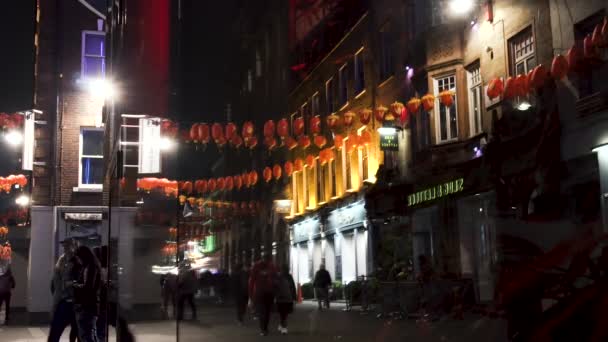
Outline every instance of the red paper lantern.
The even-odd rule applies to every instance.
[[[541,64],[540,64],[533,69],[532,74],[530,80],[530,87],[538,90],[544,86],[549,75],[548,74],[548,70]],[[507,92],[507,88],[505,86],[505,93]]]
[[[359,145],[369,146],[371,144],[372,140],[372,136],[370,131],[365,130],[363,131],[362,131],[360,136],[359,139]]]
[[[270,151],[274,149],[277,145],[277,143],[276,139],[272,136],[269,136],[264,138],[264,144],[267,148]]]
[[[558,54],[558,55],[554,57],[551,68],[551,74],[553,78],[557,80],[561,80],[567,75],[569,66],[566,57]]]
[[[193,189],[193,185],[192,182],[188,181],[187,181],[185,182],[184,182],[182,187],[181,189],[184,193],[189,194],[191,194]]]
[[[254,148],[258,145],[258,141],[257,137],[253,136],[254,137],[249,138],[247,142],[248,146],[251,150],[256,149]]]
[[[223,137],[218,140],[216,140],[216,145],[219,147],[223,147],[226,143],[227,142],[225,138]]]
[[[320,164],[323,165],[325,165],[328,161],[327,156],[327,152],[324,148],[323,150],[320,150],[319,153],[318,159]]]
[[[605,17],[602,25],[601,32],[601,36],[602,38],[600,46],[603,47],[607,47],[608,45],[608,17]]]
[[[217,190],[221,191],[225,190],[225,184],[226,186],[225,179],[222,177],[221,177],[217,179]]]
[[[339,118],[339,116],[335,114],[332,114],[328,116],[326,120],[327,121],[327,125],[329,128],[332,131],[338,128]]]
[[[341,150],[343,146],[344,141],[344,137],[342,135],[338,134],[337,133],[334,137],[334,145],[337,150]]]
[[[234,177],[233,175],[234,183],[234,184],[237,190],[240,190],[242,188],[243,184],[243,180],[241,176],[242,175],[235,175]]]
[[[357,147],[359,138],[358,137],[355,133],[351,133],[346,141],[346,145],[345,143],[347,153],[352,153]]]
[[[282,174],[282,169],[280,165],[276,164],[275,164],[272,169],[273,177],[277,180],[281,178]]]
[[[294,162],[294,170],[297,171],[301,171],[303,170],[304,164],[303,160],[299,158],[297,158]]]
[[[283,139],[285,139],[289,134],[289,124],[288,120],[284,118],[284,119],[279,120],[277,126],[277,135]]]
[[[225,130],[225,136],[226,140],[232,140],[232,139],[235,135],[237,131],[237,126],[233,123],[231,122],[227,124]]]
[[[315,159],[313,155],[310,154],[306,156],[305,163],[306,163],[306,167],[310,168],[314,167],[314,165]]]
[[[516,88],[517,86],[516,78],[512,77],[509,77],[505,83],[504,98],[508,100],[513,99],[517,94]]]
[[[362,125],[366,125],[370,123],[373,111],[370,109],[364,109],[359,112],[359,120]]]
[[[214,192],[216,190],[217,186],[217,182],[214,178],[208,180],[208,188],[209,192]]]
[[[207,181],[205,180],[197,180],[195,183],[195,188],[198,193],[202,194],[206,192],[207,192]]]
[[[232,191],[234,188],[234,182],[233,177],[229,176],[227,176],[226,178],[225,176],[226,190],[228,191]]]
[[[584,61],[584,53],[583,49],[575,44],[568,52],[566,56],[568,62],[569,68],[570,69],[577,72],[582,70],[582,69],[584,65],[583,59]]]
[[[298,144],[301,148],[305,149],[309,147],[311,143],[310,138],[306,135],[301,135],[298,140]]]
[[[294,167],[293,163],[289,161],[287,161],[284,166],[285,173],[287,177],[291,177],[292,173],[293,173]]]
[[[376,121],[380,123],[384,121],[384,117],[386,113],[388,110],[387,108],[381,105],[377,107],[375,111],[375,117]]]
[[[430,94],[425,94],[421,99],[421,100],[424,110],[428,112],[434,108],[435,100],[435,99],[434,95]]]
[[[223,140],[224,138],[224,131],[221,124],[219,123],[214,123],[213,126],[212,124],[211,135],[214,141],[217,143]]]
[[[347,111],[349,112],[344,113],[344,123],[346,127],[350,127],[353,125],[356,115],[354,112],[350,111]]]
[[[241,177],[245,186],[247,188],[251,186],[251,180],[248,172],[241,174]]]
[[[200,124],[196,123],[192,125],[190,130],[189,132],[189,136],[190,140],[195,141],[193,142],[198,142],[198,129],[199,125]]]
[[[244,123],[242,129],[242,136],[244,139],[246,141],[254,136],[254,132],[255,132],[253,123],[249,121],[248,121]]]
[[[293,127],[294,134],[297,138],[298,137],[305,133],[304,132],[305,125],[304,118],[300,117],[299,117],[294,120],[294,129]]]
[[[399,119],[401,126],[405,126],[409,118],[409,114],[407,108],[405,107],[403,107],[399,116]]]
[[[488,98],[492,100],[498,97],[503,93],[504,89],[504,84],[501,78],[495,78],[490,81],[487,89],[486,94]]]
[[[273,120],[268,120],[264,125],[263,129],[263,133],[264,137],[273,137],[275,132],[275,125]]]
[[[314,143],[319,149],[323,148],[326,144],[327,143],[327,139],[324,137],[326,136],[318,135],[314,137]]]
[[[249,173],[250,184],[251,186],[255,186],[257,184],[258,180],[258,175],[257,171],[254,170]]]
[[[175,138],[178,132],[178,129],[176,124],[169,120],[165,120],[167,119],[161,121],[161,133],[164,137],[165,136],[172,138]],[[18,116],[21,117],[21,115]]]
[[[439,93],[439,99],[442,104],[447,107],[451,107],[454,103],[454,95],[453,91],[449,90],[445,90]]]
[[[17,176],[17,180],[16,181],[18,185],[22,188],[26,186],[28,184],[28,180],[26,176],[22,174],[21,174]]]
[[[421,100],[418,98],[412,97],[407,103],[407,107],[409,111],[409,112],[413,114],[418,112],[420,108],[421,104]]]
[[[521,75],[521,74],[516,77],[516,89],[515,87],[516,95],[517,96],[523,97],[527,95],[529,87],[528,84],[527,76],[525,75]]]
[[[240,135],[234,134],[231,140],[231,144],[236,148],[240,148],[243,144],[243,139],[239,136]]]
[[[198,124],[198,129],[197,140],[203,144],[207,144],[210,140],[210,131],[209,126],[205,123],[202,123]]]
[[[292,150],[298,146],[298,142],[293,138],[291,137],[287,137],[285,140],[285,146],[290,150]]]
[[[321,120],[320,116],[316,115],[317,116],[313,116],[310,120],[310,130],[311,134],[316,135],[321,133]]]

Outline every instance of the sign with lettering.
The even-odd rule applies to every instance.
[[[458,179],[454,180],[425,189],[408,195],[408,206],[413,206],[438,199],[453,194],[460,192],[464,190],[464,181],[463,177]]]
[[[319,219],[315,217],[316,218],[310,218],[303,221],[297,223],[292,226],[293,230],[293,239],[295,243],[299,242],[306,241],[318,234],[320,234],[320,223]]]
[[[381,150],[386,151],[398,151],[399,147],[398,139],[398,135],[396,131],[393,133],[384,133],[380,134],[380,146]]]
[[[327,221],[327,230],[329,231],[334,230],[338,231],[346,228],[361,224],[365,221],[366,217],[366,211],[363,203],[359,203],[348,207],[340,208],[333,211],[329,214]]]

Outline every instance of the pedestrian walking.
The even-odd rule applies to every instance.
[[[182,321],[184,314],[184,305],[187,301],[191,309],[192,315],[192,320],[197,320],[197,313],[196,306],[194,300],[194,296],[197,291],[198,284],[197,283],[197,279],[194,271],[185,266],[179,271],[178,286],[178,315],[177,319]]]
[[[256,308],[256,312],[259,316],[260,328],[260,335],[264,336],[268,335],[268,327],[276,290],[277,270],[273,263],[269,254],[265,254],[260,261],[259,261],[253,266],[249,282],[249,289],[250,297],[254,302]]]
[[[288,323],[287,321],[288,315],[292,313],[294,309],[294,303],[296,300],[296,290],[295,283],[291,274],[290,274],[288,265],[283,265],[277,281],[277,293],[276,297],[277,307],[280,317],[280,324],[278,329],[281,334],[288,334]]]
[[[320,264],[320,269],[316,272],[314,280],[314,286],[318,302],[318,309],[321,310],[323,309],[323,303],[325,306],[328,310],[330,308],[329,291],[329,287],[331,286],[332,282],[331,276],[325,268],[325,264]]]
[[[171,304],[172,312],[174,318],[176,315],[176,304],[177,282],[177,276],[168,272],[163,278],[161,291],[163,304],[162,312],[164,317],[169,318],[169,304]]]
[[[77,244],[75,240],[68,238],[61,242],[63,249],[63,253],[59,258],[55,266],[51,286],[51,293],[53,297],[52,316],[51,324],[49,333],[48,342],[59,342],[65,328],[69,325],[71,328],[69,337],[71,342],[77,341],[78,331],[74,309],[74,291],[73,284],[78,278],[80,270],[80,263],[75,254]]]
[[[10,319],[10,309],[11,294],[16,285],[10,266],[7,266],[5,272],[2,274],[0,274],[0,309],[4,304],[5,312],[5,319],[4,324],[8,326]]]
[[[244,321],[244,317],[246,312],[249,299],[248,289],[249,273],[247,269],[241,264],[236,264],[231,279],[232,291],[234,298],[236,307],[237,317],[237,321],[242,325]]]
[[[92,250],[86,246],[80,246],[75,253],[81,263],[81,270],[80,275],[74,285],[74,308],[79,334],[80,342],[98,342],[96,325],[99,314],[99,306],[101,286],[102,282],[101,277],[101,266],[99,261],[95,256]]]

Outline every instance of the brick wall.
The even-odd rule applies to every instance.
[[[100,123],[102,106],[100,101],[92,99],[82,88],[82,84],[79,80],[81,68],[82,30],[97,30],[97,16],[76,1],[64,1],[40,0],[39,49],[37,69],[38,73],[36,86],[37,108],[44,112],[44,119],[48,120],[48,125],[36,131],[37,139],[36,159],[47,161],[46,167],[36,167],[34,200],[36,204],[77,205],[101,205],[101,194],[82,194],[73,192],[73,188],[78,186],[79,138],[81,126],[94,126]],[[58,145],[53,146],[54,138]],[[54,188],[54,198],[51,198]]]

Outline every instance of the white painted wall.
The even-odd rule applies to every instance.
[[[333,240],[326,240],[325,257],[326,268],[330,274],[332,278],[332,280],[335,280],[335,247]]]
[[[367,264],[367,256],[368,238],[368,234],[367,230],[363,231],[359,231],[357,235],[357,252],[356,250],[357,256],[357,276],[368,275]]]

